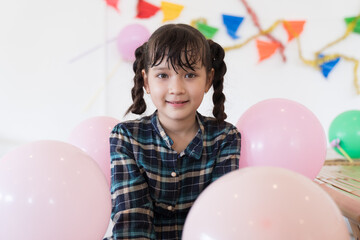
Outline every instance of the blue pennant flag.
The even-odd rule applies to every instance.
[[[340,58],[341,57],[339,57],[335,59],[330,61],[324,62],[324,63],[320,65],[321,70],[324,77],[327,78],[329,74],[338,62],[339,62]],[[323,54],[319,54],[319,58],[323,58],[324,56]]]
[[[233,16],[223,14],[223,22],[227,29],[227,33],[234,39],[240,38],[236,35],[236,31],[237,31],[244,18],[243,17]]]

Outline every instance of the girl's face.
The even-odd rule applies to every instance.
[[[207,74],[206,69],[199,60],[194,67],[194,71],[190,69],[185,70],[179,67],[176,67],[176,72],[169,63],[164,60],[159,65],[150,67],[147,74],[143,69],[142,73],[144,80],[144,86],[147,92],[150,93],[152,100],[158,111],[160,121],[164,124],[169,124],[174,122],[187,120],[191,122],[195,120],[196,111],[201,104],[204,94],[210,89],[214,73],[213,69]]]

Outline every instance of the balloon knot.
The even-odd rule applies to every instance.
[[[339,143],[340,145],[340,140],[341,139],[337,138],[335,139],[330,142],[330,146],[334,148],[334,147],[338,147],[336,148],[340,147]]]

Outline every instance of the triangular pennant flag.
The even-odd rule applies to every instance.
[[[118,5],[119,0],[105,0],[107,5],[114,8],[115,10],[119,12]]]
[[[218,30],[218,28],[212,27],[206,24],[200,22],[196,22],[196,27],[207,39],[211,39],[215,35]]]
[[[290,42],[294,37],[298,37],[302,32],[303,31],[303,27],[306,21],[284,21],[283,24],[283,26],[287,32],[288,36],[288,42]]]
[[[347,25],[348,25],[354,21],[356,20],[355,27],[353,30],[353,32],[360,33],[360,17],[358,18],[356,17],[348,17],[350,18],[345,18],[345,21]],[[357,18],[357,20],[355,19]]]
[[[337,58],[323,63],[324,64],[319,65],[319,66],[324,77],[327,78],[329,74],[335,66],[339,61],[340,59],[340,57]],[[325,55],[319,54],[319,58],[323,58],[324,56]]]
[[[223,14],[223,22],[227,29],[227,33],[234,39],[240,38],[236,35],[236,31],[237,31],[244,18],[243,17],[233,16]]]
[[[160,9],[160,7],[154,5],[143,0],[139,0],[138,2],[137,9],[137,13],[136,17],[139,18],[149,18],[156,14]]]
[[[162,22],[163,22],[176,19],[180,14],[184,7],[183,5],[180,5],[168,2],[162,1],[161,4],[161,9],[163,12],[164,16]]]
[[[279,43],[275,42],[268,42],[262,41],[257,39],[256,41],[256,45],[258,50],[259,56],[259,62],[261,62],[263,60],[268,58],[273,55],[280,45]]]

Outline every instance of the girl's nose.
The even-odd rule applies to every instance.
[[[173,80],[172,78],[169,85],[169,93],[172,94],[184,94],[185,92],[185,88],[184,88],[182,80],[181,81],[180,77],[176,76]]]

